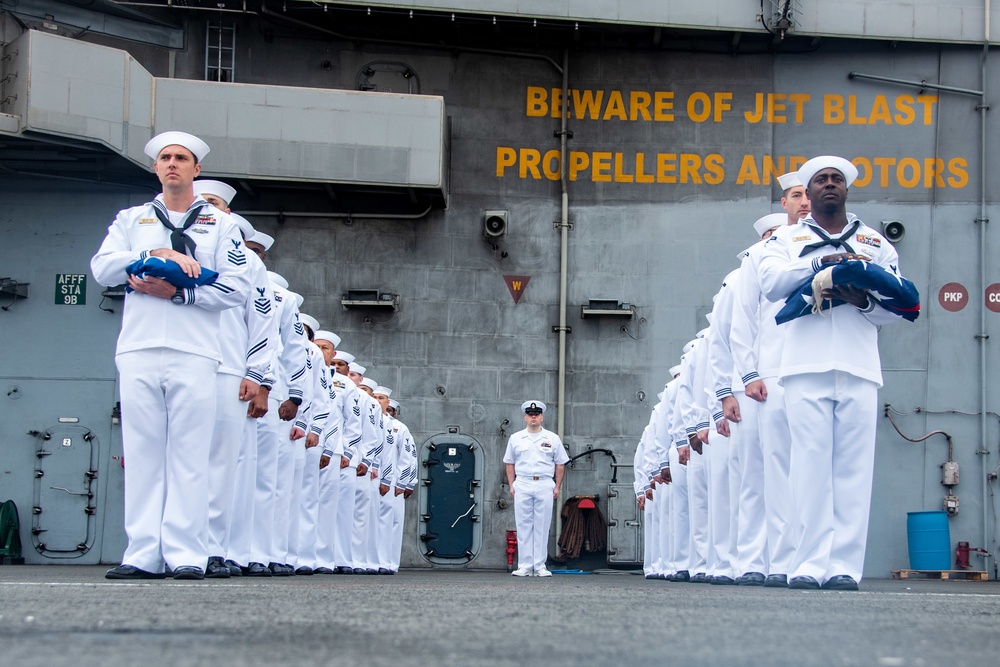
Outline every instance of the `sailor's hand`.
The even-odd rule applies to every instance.
[[[173,261],[178,264],[185,274],[192,278],[197,278],[201,272],[201,267],[198,261],[187,255],[168,248],[159,248],[149,252],[149,255]]]
[[[745,386],[745,392],[748,397],[758,402],[765,402],[767,399],[767,391],[766,386],[763,380],[758,379]]]
[[[842,286],[834,286],[829,289],[822,290],[822,299],[837,299],[861,309],[867,308],[869,304],[869,298],[867,292],[849,285]]]
[[[176,292],[176,287],[165,280],[151,276],[147,276],[142,279],[132,276],[128,276],[128,285],[136,292],[159,298],[167,299],[171,299]]]
[[[835,264],[845,260],[865,260],[869,259],[865,256],[854,253],[837,253],[829,255],[823,256],[821,260],[821,264]]]

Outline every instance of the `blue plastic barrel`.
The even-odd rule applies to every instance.
[[[917,570],[952,570],[950,531],[947,512],[943,510],[933,511],[909,512],[907,518],[907,532],[910,569]]]

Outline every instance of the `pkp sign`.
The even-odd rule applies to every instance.
[[[969,300],[969,295],[967,290],[963,285],[953,282],[943,285],[939,291],[938,298],[939,304],[946,310],[952,312],[957,312],[965,308]]]

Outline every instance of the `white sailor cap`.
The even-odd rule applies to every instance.
[[[696,338],[700,339],[706,337],[710,329],[710,327],[706,327],[698,332],[697,331]]]
[[[679,364],[671,367],[668,371],[672,379],[681,373],[681,365]]]
[[[296,302],[296,309],[301,308],[304,302],[304,297],[300,294],[293,292],[289,293],[295,298]]]
[[[362,385],[367,387],[373,391],[378,387],[377,382],[373,379],[369,378],[365,378],[359,383]]]
[[[355,362],[349,362],[349,371],[356,373],[359,375],[363,375],[367,369],[363,366]]]
[[[256,232],[251,223],[242,216],[234,213],[229,213],[230,217],[235,221],[240,230],[245,241],[255,236]]]
[[[314,330],[314,340],[324,340],[330,342],[335,348],[341,343],[341,338],[334,333],[326,330]]]
[[[155,161],[164,148],[171,145],[179,145],[190,150],[199,164],[210,151],[209,146],[202,140],[195,136],[185,132],[175,131],[168,131],[155,136],[146,143],[144,150],[145,154]]]
[[[379,385],[373,388],[373,393],[376,394],[384,395],[388,398],[392,394],[392,390],[390,388],[383,386]]]
[[[532,400],[530,401],[525,401],[521,406],[521,410],[526,414],[544,414],[546,407],[544,402]]]
[[[348,352],[340,350],[337,350],[334,356],[334,360],[338,360],[343,361],[349,365],[355,361],[355,356]]]
[[[844,158],[836,156],[825,155],[812,158],[805,163],[797,172],[800,182],[808,188],[808,185],[816,173],[827,168],[833,168],[838,170],[844,175],[846,183],[846,187],[850,187],[859,174],[858,169],[849,161]]]
[[[802,182],[800,181],[798,172],[790,172],[777,177],[780,188],[784,191],[797,186],[801,186]]]
[[[686,355],[694,348],[698,341],[698,339],[693,339],[684,345],[682,349],[682,355]]]
[[[763,237],[766,232],[774,228],[787,224],[788,218],[787,213],[772,213],[759,218],[753,225],[755,231],[759,237]]]
[[[287,290],[288,288],[288,283],[286,279],[279,274],[272,271],[266,271],[270,281],[282,289]]]
[[[393,399],[389,399],[389,406],[398,412],[399,408],[399,402]]]
[[[318,335],[320,331],[320,326],[318,320],[310,315],[300,312],[299,317],[300,322],[309,327],[313,331],[314,335]]]
[[[237,192],[232,186],[218,180],[200,179],[193,182],[194,195],[202,195],[209,194],[220,198],[225,202],[227,206],[231,203]]]
[[[247,237],[247,241],[253,242],[263,246],[264,250],[269,251],[275,240],[275,239],[269,235],[256,229],[252,237]]]

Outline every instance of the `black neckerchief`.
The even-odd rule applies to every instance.
[[[847,243],[847,239],[854,235],[862,222],[856,219],[851,227],[843,234],[837,237],[831,237],[821,228],[810,225],[811,229],[820,236],[822,240],[814,243],[809,244],[803,247],[799,257],[803,257],[811,251],[825,246],[830,245],[838,249],[842,247],[852,254],[856,251]]]
[[[171,233],[170,237],[172,249],[182,254],[188,254],[194,258],[196,248],[196,244],[192,238],[185,233],[194,223],[203,208],[206,204],[197,200],[191,206],[179,229],[170,222],[169,214],[161,202],[154,200],[153,204],[154,212],[159,220]]]

